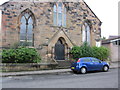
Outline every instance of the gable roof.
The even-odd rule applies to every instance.
[[[101,21],[92,10],[84,0],[83,1],[85,4],[94,15],[100,22],[101,25],[102,23]]]
[[[112,36],[114,37],[110,37],[109,39],[102,40],[102,44],[108,44],[113,40],[120,40],[120,36]]]

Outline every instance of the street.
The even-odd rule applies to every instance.
[[[86,74],[80,74],[68,73],[70,72],[66,73],[63,73],[56,75],[55,74],[51,75],[36,75],[20,76],[15,76],[3,77],[2,80],[2,88],[118,88],[118,69],[111,69],[107,72],[90,72]]]

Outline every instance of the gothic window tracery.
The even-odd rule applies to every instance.
[[[33,46],[33,28],[34,28],[33,24],[34,26],[33,22],[32,13],[30,12],[24,12],[21,17],[20,22],[21,23],[20,26],[20,45],[31,46]]]

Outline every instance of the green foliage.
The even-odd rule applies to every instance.
[[[70,52],[71,55],[72,53],[72,58],[76,60],[76,59],[84,57],[93,57],[97,58],[101,60],[106,60],[108,58],[109,54],[109,50],[106,48],[102,46],[100,47],[91,47],[85,42],[82,46],[78,47],[80,46],[74,46]]]
[[[75,59],[83,57],[92,57],[93,56],[92,49],[86,42],[81,46],[80,47],[78,46],[73,47],[71,51],[70,52],[72,55],[73,59]]]
[[[92,57],[93,55],[92,49],[88,43],[86,41],[80,48],[80,52],[81,50],[80,55],[82,57]]]
[[[5,63],[36,63],[40,62],[41,59],[39,55],[35,49],[33,48],[28,48],[20,47],[22,48],[12,49],[4,49],[2,52],[2,62]]]
[[[70,52],[71,55],[72,53],[72,58],[75,59],[79,58],[80,54],[81,50],[80,52],[80,47],[78,46],[74,46]]]
[[[93,52],[93,54],[94,52],[93,57],[95,57],[101,60],[107,60],[110,54],[110,52],[108,48],[102,46],[100,47],[92,47]]]

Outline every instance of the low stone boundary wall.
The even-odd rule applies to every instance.
[[[9,72],[16,71],[29,71],[40,70],[51,69],[55,69],[57,65],[58,64],[54,64],[42,63],[36,64],[38,63],[16,63],[18,64],[12,63],[1,63],[0,66],[1,71],[6,72],[7,70],[7,72],[11,71]]]

